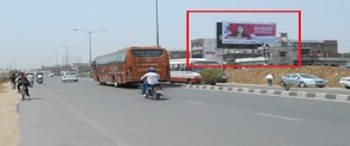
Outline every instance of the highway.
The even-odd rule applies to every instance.
[[[350,104],[333,102],[276,97],[271,96],[194,90],[180,87],[169,87],[164,90],[166,97],[159,101],[155,101],[142,98],[138,89],[132,88],[117,88],[109,86],[102,86],[93,81],[83,79],[76,83],[63,83],[58,79],[46,79],[44,85],[36,85],[31,89],[32,99],[21,102],[19,106],[20,120],[20,146],[230,146],[234,145],[243,146],[313,146],[341,146],[350,145],[350,111]]]

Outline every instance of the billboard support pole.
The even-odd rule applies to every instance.
[[[264,56],[265,66],[267,66],[267,61],[266,48],[266,44],[263,44],[263,50]]]

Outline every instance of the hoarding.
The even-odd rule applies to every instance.
[[[256,48],[254,47],[260,46],[264,44],[271,45],[275,44],[276,40],[276,24],[274,23],[245,23],[229,22],[225,21],[227,22],[218,22],[217,25],[217,35],[218,47],[227,48],[238,48],[243,46],[243,48],[247,48],[247,46],[251,48]]]

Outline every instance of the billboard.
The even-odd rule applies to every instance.
[[[227,22],[218,22],[217,25],[217,44],[218,48],[255,48],[264,44],[271,45],[275,43],[276,41],[276,24],[274,23],[247,23]]]

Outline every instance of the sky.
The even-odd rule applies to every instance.
[[[74,56],[84,62],[88,62],[89,56],[88,34],[73,31],[74,28],[95,31],[106,30],[92,35],[92,54],[93,58],[127,46],[156,45],[155,28],[155,0],[126,0],[122,1],[114,0],[32,0],[28,1],[12,0],[1,0],[0,11],[0,68],[16,67],[21,68],[38,68],[42,65],[56,64],[56,52],[58,56],[58,63],[62,63],[67,49],[61,46],[69,46],[69,56]],[[160,45],[168,49],[185,49],[186,43],[186,10],[191,9],[300,9],[302,13],[302,39],[311,40],[323,40],[327,39],[338,40],[338,47],[340,52],[350,52],[350,30],[346,28],[350,26],[350,22],[348,18],[350,2],[345,0],[309,0],[305,1],[285,0],[173,0],[159,0]],[[288,32],[291,39],[296,39],[297,34],[295,22],[296,16],[286,16],[281,14],[272,16],[250,15],[248,17],[231,15],[227,16],[221,15],[191,15],[191,38],[206,38],[215,37],[215,28],[213,28],[213,22],[224,19],[233,19],[229,21],[272,22],[277,22],[277,32]]]

